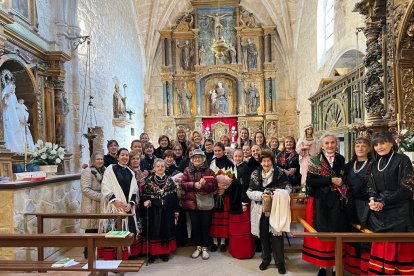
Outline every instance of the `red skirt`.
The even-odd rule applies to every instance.
[[[137,256],[142,253],[142,239],[139,235],[138,238],[134,240],[134,242],[131,246],[127,247],[122,247],[122,251],[121,256],[122,260],[128,260],[129,257],[133,256]],[[109,247],[105,247],[103,248],[98,248],[97,258],[102,258],[105,260],[116,260],[117,258],[117,248]]]
[[[322,241],[314,237],[304,237],[303,247],[302,254],[302,259],[315,265],[322,267],[330,267],[335,265],[335,245],[333,241]],[[313,205],[314,199],[313,197],[309,197],[307,205],[306,210],[305,220],[313,227]]]
[[[358,252],[357,252],[356,248],[353,244],[349,243],[345,243],[345,251],[346,251],[344,259],[344,268],[351,273],[359,275],[367,275],[368,273],[368,268],[370,256],[370,253],[366,251]]]
[[[243,259],[252,258],[255,253],[255,246],[254,237],[251,233],[250,218],[250,210],[249,207],[247,211],[240,214],[229,214],[229,253],[235,258],[239,259]]]
[[[371,249],[371,255],[369,261],[369,275],[383,274],[392,275],[396,274],[407,275],[414,275],[414,243],[388,242],[373,242]]]
[[[148,254],[155,256],[155,255],[168,254],[176,250],[176,242],[175,238],[171,238],[168,242],[162,244],[160,240],[149,240],[148,245],[149,250]],[[146,238],[144,238],[143,241],[143,247],[142,251],[144,254],[147,253],[147,247]]]
[[[225,194],[224,199],[224,206],[223,211],[213,211],[212,214],[211,235],[212,237],[221,238],[228,238],[229,236],[229,215],[230,203],[229,196]]]

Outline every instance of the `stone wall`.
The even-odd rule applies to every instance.
[[[35,216],[26,216],[25,213],[76,213],[80,212],[80,202],[81,196],[79,180],[73,180],[47,184],[33,187],[13,190],[0,190],[0,196],[2,199],[0,207],[0,233],[4,234],[9,233],[21,234],[30,233],[37,233],[37,224]],[[44,222],[44,233],[80,233],[79,220],[67,219],[63,220],[59,219],[46,219]],[[37,248],[0,248],[0,259],[37,260]],[[46,258],[56,252],[59,248],[44,248]]]
[[[325,60],[322,66],[318,69],[317,64],[317,9],[318,0],[304,1],[303,13],[300,26],[299,35],[298,46],[295,52],[296,57],[297,89],[297,106],[300,111],[299,120],[299,129],[302,130],[303,126],[311,122],[311,107],[310,103],[307,99],[310,95],[316,92],[322,78],[329,77],[334,65],[342,55],[349,50],[356,49],[356,34],[355,36],[356,27],[364,27],[363,19],[358,13],[352,12],[355,1],[335,1],[334,46],[326,53]],[[364,53],[365,51],[365,37],[361,32],[359,35],[359,50]]]

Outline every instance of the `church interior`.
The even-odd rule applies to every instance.
[[[83,256],[82,251],[56,245],[52,242],[25,248],[15,240],[15,247],[1,235],[27,236],[37,234],[84,233],[81,221],[78,217],[42,218],[38,214],[81,214],[82,188],[80,184],[82,171],[90,165],[91,155],[96,152],[107,154],[112,140],[116,140],[118,148],[132,149],[132,142],[142,139],[140,133],[146,133],[153,149],[161,147],[162,136],[175,141],[181,131],[189,142],[197,132],[201,140],[219,142],[226,135],[231,148],[236,148],[244,128],[253,140],[259,132],[269,141],[274,137],[282,145],[287,137],[299,140],[310,124],[316,140],[328,131],[337,137],[337,151],[348,162],[353,158],[355,141],[359,136],[369,137],[378,131],[388,131],[397,136],[405,130],[411,131],[414,125],[414,0],[406,0],[154,0],[93,1],[89,0],[2,0],[0,4],[0,67],[2,96],[0,105],[0,271],[17,271],[15,261],[56,261],[57,256]],[[142,264],[140,272],[155,275],[177,275],[190,271],[192,275],[250,275],[259,273],[260,253],[250,260],[236,260],[227,253],[211,253],[210,261],[190,263],[190,248],[177,248],[169,263]],[[301,261],[302,237],[292,238],[292,249],[285,243],[287,275],[317,275],[319,267]],[[306,199],[292,199],[292,230],[302,234],[305,229],[299,216],[305,218]],[[52,168],[41,168],[45,163],[46,150],[54,156]],[[85,238],[85,244],[77,247],[88,247],[92,241]],[[274,274],[275,270],[267,270],[264,275]],[[413,241],[414,237],[407,234],[407,241]],[[88,264],[93,256],[85,255]],[[93,247],[101,242],[97,237]]]

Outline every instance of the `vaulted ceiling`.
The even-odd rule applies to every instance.
[[[260,23],[267,25],[276,25],[278,35],[275,39],[276,48],[280,52],[287,70],[293,69],[294,63],[293,56],[297,43],[300,23],[303,11],[303,4],[305,0],[241,0],[240,4],[248,10],[254,13]],[[158,30],[168,28],[172,26],[177,18],[186,11],[191,9],[191,0],[135,0],[135,5],[136,21],[138,33],[144,52],[146,71],[148,77],[152,69],[152,65],[158,45],[160,37]],[[213,2],[222,3],[226,0],[211,0]]]

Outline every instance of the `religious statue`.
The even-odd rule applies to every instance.
[[[124,118],[126,115],[126,97],[122,97],[119,90],[119,85],[117,82],[114,87],[115,89],[113,96],[113,108],[114,118]]]
[[[180,115],[189,115],[190,113],[190,101],[192,97],[192,95],[187,86],[187,84],[188,83],[184,82],[182,90],[177,88],[178,102],[179,112],[180,110]]]
[[[236,50],[233,44],[231,43],[229,43],[229,52],[231,64],[235,64],[237,63],[236,58]]]
[[[206,53],[206,49],[204,45],[205,44],[201,44],[200,48],[199,49],[199,65],[206,65],[207,62],[206,57],[207,59]]]
[[[232,126],[231,129],[230,133],[231,139],[231,143],[235,143],[235,137],[236,137],[238,132],[237,131],[235,126]]]
[[[204,17],[206,17],[211,18],[214,23],[214,32],[215,30],[214,36],[216,39],[221,37],[223,35],[221,34],[223,26],[220,21],[223,17],[230,16],[233,14],[229,13],[219,15],[217,12],[215,15],[204,15]]]
[[[223,87],[223,83],[224,82],[220,81],[217,84],[217,88],[210,91],[209,93],[211,97],[211,114],[213,115],[224,114],[228,114],[228,94],[227,90]]]
[[[210,129],[209,127],[206,127],[203,133],[203,135],[205,139],[209,139],[211,134]]]
[[[28,124],[29,114],[28,109],[26,105],[24,104],[24,100],[22,99],[18,99],[18,102],[16,106],[17,115],[20,123],[21,134],[23,135],[22,140],[26,142],[27,144],[27,150],[32,151],[35,147],[32,135],[29,128],[29,122]]]
[[[256,114],[257,112],[257,110],[260,104],[260,96],[259,92],[256,87],[254,83],[250,83],[250,87],[249,87],[245,89],[245,93],[246,97],[245,96],[247,110],[246,113],[251,114]]]
[[[193,55],[193,48],[189,41],[190,40],[186,40],[184,44],[185,45],[180,45],[180,44],[179,40],[177,43],[177,47],[181,50],[180,59],[180,64],[183,70],[190,70],[191,68],[191,59]]]
[[[1,100],[2,100],[3,109],[2,111],[3,119],[4,135],[5,147],[13,152],[22,153],[24,152],[25,137],[23,132],[20,127],[20,123],[18,114],[17,109],[17,98],[15,94],[15,87],[14,78],[12,74],[9,70],[3,70],[1,74],[1,80],[3,87]]]
[[[256,21],[254,17],[253,13],[246,11],[248,10],[241,9],[240,16],[240,22],[242,27],[246,27],[253,28],[257,27]]]
[[[249,70],[253,69],[257,69],[257,59],[258,53],[256,45],[252,42],[250,38],[247,39],[247,44],[243,45],[242,45],[244,56],[244,65],[245,69]]]

